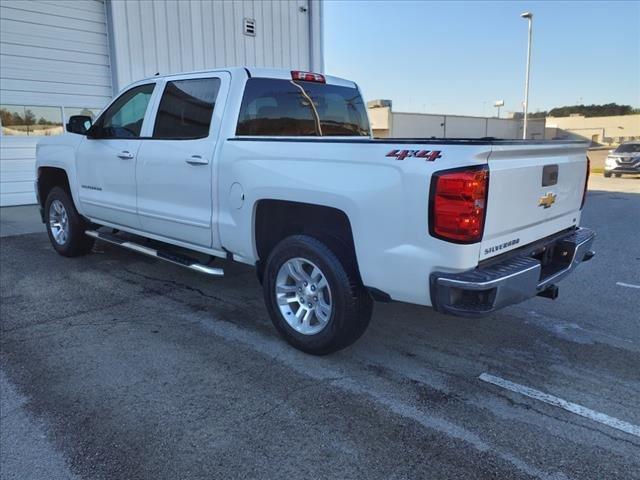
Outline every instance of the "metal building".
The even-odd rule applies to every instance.
[[[368,111],[374,136],[381,138],[400,138],[423,137],[446,138],[477,138],[490,137],[506,139],[521,139],[523,134],[523,120],[516,118],[498,118],[440,114],[397,112],[392,109],[392,104],[390,100],[373,100],[368,103]],[[532,139],[545,139],[545,118],[529,118],[527,138]]]
[[[131,82],[152,75],[236,65],[243,65],[323,71],[321,31],[322,23],[322,0],[246,0],[224,1],[199,0],[3,0],[0,4],[0,189],[0,206],[34,203],[34,168],[36,143],[42,136],[62,134],[68,116],[83,112],[96,114],[121,89]]]

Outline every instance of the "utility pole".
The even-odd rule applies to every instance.
[[[525,12],[521,14],[521,17],[528,20],[528,36],[527,59],[526,71],[525,86],[524,114],[523,133],[523,139],[527,139],[528,109],[529,90],[530,68],[531,57],[532,37],[532,22],[533,14],[530,12]]]

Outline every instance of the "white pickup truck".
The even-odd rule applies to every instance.
[[[65,128],[72,133],[44,139],[37,145],[37,193],[51,243],[58,253],[67,257],[88,254],[96,238],[209,275],[223,275],[222,269],[210,265],[216,256],[256,266],[274,327],[295,347],[312,354],[326,354],[351,344],[366,330],[374,301],[400,301],[430,306],[442,313],[481,316],[536,295],[556,298],[558,281],[591,256],[594,232],[579,226],[589,176],[585,142],[478,139],[372,139],[364,101],[355,82],[307,72],[243,68],[232,68],[151,78],[130,85],[113,100],[92,124],[90,117],[72,116]]]

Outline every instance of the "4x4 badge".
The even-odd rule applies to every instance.
[[[394,157],[398,160],[403,160],[408,157],[423,158],[427,161],[434,161],[439,158],[441,158],[441,151],[419,150],[391,150],[385,157]]]

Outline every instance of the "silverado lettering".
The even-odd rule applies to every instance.
[[[517,244],[520,242],[520,238],[516,238],[516,239],[511,240],[504,243],[489,247],[484,250],[485,255],[499,251],[507,248]]]

